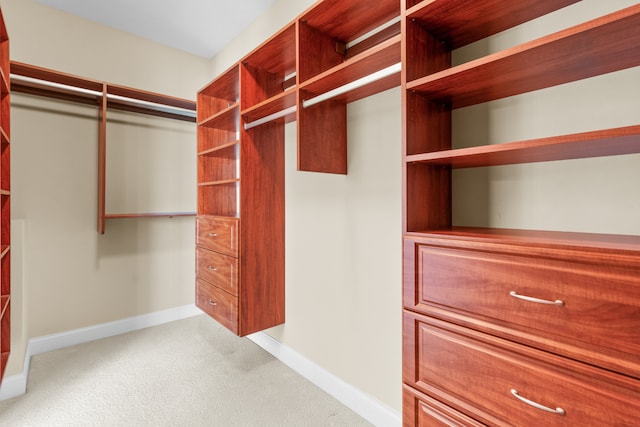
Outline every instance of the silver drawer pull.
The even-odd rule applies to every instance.
[[[218,236],[217,233],[208,233],[208,237],[216,237]]]
[[[555,409],[547,407],[531,400],[525,398],[519,395],[517,390],[511,389],[510,391],[512,395],[521,401],[531,406],[541,410],[559,415],[564,415],[566,414],[565,410],[560,407],[555,408]]]
[[[217,268],[214,266],[209,266],[206,268],[210,271],[217,271]]]
[[[217,305],[217,303],[210,299],[209,299],[208,303],[210,304],[208,305],[215,306]]]
[[[540,299],[528,296],[518,294],[516,291],[511,291],[509,294],[510,296],[530,302],[549,305],[564,306],[564,302],[561,300],[555,300],[555,301]]]

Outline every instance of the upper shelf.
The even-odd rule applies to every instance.
[[[442,151],[411,155],[406,157],[407,163],[419,163],[460,168],[491,166],[559,160],[607,156],[636,153],[640,153],[640,125],[632,126],[524,141]]]
[[[407,10],[407,18],[417,22],[429,33],[448,46],[452,50],[508,29],[579,1],[580,0],[520,0],[516,1],[492,0],[424,0]]]
[[[640,8],[639,4],[521,45],[439,72],[417,79],[407,84],[407,89],[418,92],[432,99],[450,104],[454,109],[536,90],[640,65]],[[519,70],[515,74],[510,70]]]
[[[321,3],[315,5],[309,10],[301,15],[299,20],[321,32],[327,34],[344,43],[348,43],[364,35],[400,15],[400,3],[396,0],[377,0],[374,5],[370,0],[356,0],[352,1],[336,0],[326,0]]]
[[[235,64],[215,80],[199,91],[197,96],[198,100],[197,121],[202,122],[212,116],[238,103],[239,101],[239,65]]]

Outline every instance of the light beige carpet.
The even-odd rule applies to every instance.
[[[26,394],[0,403],[0,427],[77,426],[190,426],[343,426],[354,427],[371,425],[363,419],[283,364],[249,340],[236,337],[206,316],[196,317],[39,355],[33,357]]]

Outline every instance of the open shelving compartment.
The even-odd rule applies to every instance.
[[[4,375],[11,348],[11,267],[11,217],[10,150],[10,64],[9,39],[2,14],[0,11],[0,381]]]
[[[640,239],[633,236],[602,235],[598,236],[584,233],[454,228],[451,224],[451,169],[482,167],[640,153],[640,126],[636,125],[490,145],[451,149],[451,110],[568,83],[640,65],[640,5],[630,7],[490,55],[451,67],[451,50],[565,6],[575,1],[560,1],[544,3],[545,9],[536,2],[520,2],[511,6],[522,10],[505,12],[502,2],[484,2],[473,9],[469,1],[422,2],[407,10],[407,52],[426,49],[433,53],[430,60],[408,61],[405,90],[406,106],[412,117],[421,117],[425,120],[407,119],[405,157],[406,201],[405,232],[416,235],[434,232],[440,235],[453,234],[478,239],[482,234],[488,239],[504,240],[508,236],[519,242],[524,234],[531,240],[546,239],[549,244],[568,244],[573,240],[577,246],[583,246],[589,241],[608,249],[640,250]],[[474,20],[474,25],[462,33],[457,23],[467,15],[485,16],[485,20]],[[449,14],[460,3],[465,3],[465,8]]]
[[[298,170],[343,174],[347,173],[347,135],[346,104],[400,85],[401,42],[399,17],[400,13],[399,2],[386,0],[376,3],[375,8],[370,2],[362,0],[353,1],[325,0],[301,15],[298,20],[298,98],[297,102]]]
[[[152,212],[108,213],[106,206],[107,119],[108,110],[117,110],[195,123],[196,102],[189,100],[95,80],[11,60],[10,65],[12,91],[94,106],[99,111],[98,127],[98,187],[97,228],[99,234],[104,234],[106,219],[194,216],[196,212]]]
[[[239,187],[240,181],[238,164],[239,160],[239,134],[238,130],[239,116],[239,70],[237,64],[223,74],[219,79],[199,92],[197,113],[198,121],[198,146],[197,150],[198,162],[198,215],[210,215],[234,217],[239,216]]]

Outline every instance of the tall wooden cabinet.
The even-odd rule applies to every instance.
[[[574,3],[570,0],[522,1],[402,0],[403,45],[404,234],[403,425],[582,426],[590,425],[631,426],[640,424],[640,237],[632,236],[452,226],[452,171],[459,169],[640,153],[640,125],[499,144],[460,148],[452,147],[452,110],[475,105],[640,65],[640,4],[453,67],[451,51]]]
[[[284,123],[274,122],[249,130],[240,127],[240,110],[244,100],[241,88],[252,94],[254,88],[241,77],[240,65],[236,65],[198,94],[198,193],[196,289],[196,305],[238,335],[245,335],[284,322]]]
[[[10,231],[11,227],[10,202],[11,195],[10,180],[10,79],[9,39],[2,15],[0,10],[0,198],[1,202],[0,215],[0,382],[4,374],[10,352],[10,255]]]
[[[389,67],[400,62],[399,0],[381,0],[372,5],[368,0],[324,0],[318,2],[203,88],[198,95],[198,193],[196,291],[197,306],[238,335],[246,335],[284,322],[284,220],[284,124],[297,120],[298,169],[308,171],[347,174],[346,107],[348,103],[401,84],[399,66],[395,69]],[[370,81],[359,81],[362,77],[382,71],[383,75]],[[323,100],[317,97],[328,93],[332,96]]]

